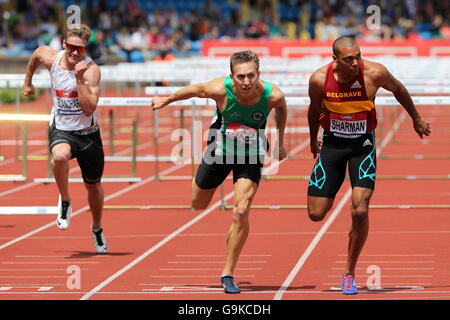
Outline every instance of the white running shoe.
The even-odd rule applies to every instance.
[[[94,231],[91,225],[91,231],[93,236],[94,242],[94,246],[96,253],[107,253],[107,249],[108,251],[106,240],[103,233],[103,229],[101,227],[98,231]]]
[[[56,223],[59,229],[64,230],[68,228],[70,223],[70,219],[72,211],[72,206],[70,201],[61,201],[59,205],[59,210],[57,218]]]

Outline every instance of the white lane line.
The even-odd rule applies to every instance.
[[[334,221],[344,206],[350,198],[352,193],[351,187],[349,187],[345,193],[343,197],[324,224],[322,226],[298,261],[285,280],[278,290],[273,299],[276,300],[281,300],[284,294],[287,290],[289,286],[295,278],[300,270],[315,248],[330,226]],[[382,151],[393,137],[395,132],[400,126],[401,122],[403,122],[407,115],[407,114],[404,110],[396,120],[391,129],[386,135],[378,148],[377,159],[382,152]]]
[[[5,278],[12,279],[27,279],[36,278],[40,279],[47,278],[67,278],[67,276],[0,276],[0,279],[7,279]]]
[[[383,263],[394,264],[401,263],[399,264],[408,263],[414,264],[417,263],[432,263],[436,262],[432,260],[424,261],[392,261],[388,260],[384,261],[376,261],[378,260],[372,261],[366,261],[362,260],[357,262],[359,263],[357,264],[371,263],[369,264]],[[347,261],[342,260],[340,261],[335,261],[335,263],[347,263]]]
[[[213,211],[221,206],[221,202],[220,200],[215,203],[209,208],[199,215],[173,232],[173,233],[166,237],[161,241],[134,260],[124,267],[109,277],[90,291],[81,297],[81,300],[85,300],[89,299],[92,295],[96,293],[115,279],[124,273],[132,268],[154,252],[163,246],[182,232],[211,213]],[[224,200],[229,200],[234,194],[234,192],[231,192],[224,197]]]
[[[66,262],[60,261],[55,261],[51,262],[45,261],[32,262],[34,261],[24,262],[18,262],[12,261],[14,262],[6,261],[1,263],[4,264],[15,264],[13,265],[22,264],[97,264],[101,262],[95,261],[88,261],[90,262],[84,261],[75,262],[73,261],[64,261]]]
[[[439,294],[450,294],[450,291],[432,291],[405,289],[398,288],[397,290],[388,291],[389,294],[406,295],[400,299],[408,300],[413,299],[434,299],[432,300],[441,299],[448,299],[450,296],[439,296]],[[193,291],[188,292],[184,291],[143,291],[109,291],[99,292],[98,294],[105,296],[106,295],[114,295],[118,296],[133,295],[157,295],[166,294],[171,295],[178,294],[182,295],[191,294],[205,294],[210,295],[214,293],[209,291],[195,291],[193,287]],[[3,295],[28,295],[32,294],[34,295],[38,294],[43,295],[79,295],[84,293],[79,291],[73,292],[68,291],[40,292],[36,291],[12,292],[7,291],[0,293]],[[344,297],[341,299],[336,298],[336,292],[331,290],[327,291],[297,290],[289,290],[288,294],[318,294],[331,296],[333,300],[348,300],[349,298]],[[247,291],[243,290],[240,295],[259,295],[272,294],[276,292],[275,290],[259,291]],[[398,300],[400,297],[385,298],[387,297],[380,297],[379,300]],[[217,294],[223,295],[223,289],[221,289]],[[423,296],[423,294],[429,294],[434,296]],[[370,293],[370,290],[367,290],[363,293]],[[410,296],[415,294],[418,296]]]
[[[218,278],[217,274],[213,275],[160,275],[148,276],[151,278]],[[257,277],[254,275],[236,275],[237,278],[252,278]]]
[[[435,268],[433,267],[426,267],[422,268],[410,267],[412,268],[406,267],[401,267],[397,268],[393,267],[383,267],[382,271],[383,270],[397,270],[401,271],[408,270],[435,270]],[[367,271],[367,268],[358,268],[357,266],[356,270],[365,271]],[[336,268],[333,267],[332,270],[342,270],[342,267]]]
[[[0,269],[0,271],[67,271],[67,269],[56,268],[56,269],[41,268],[37,268],[21,269],[16,268],[12,269]],[[88,269],[79,269],[82,271],[86,271],[90,269]]]
[[[223,261],[169,261],[168,264],[219,264],[224,263]],[[248,263],[253,264],[253,263],[258,264],[267,263],[267,261],[239,261],[239,264],[244,264]]]
[[[425,278],[423,277],[429,278],[434,277],[431,275],[382,275],[383,278],[389,277],[392,278]],[[334,278],[339,277],[337,278],[342,277],[342,274],[337,274],[339,275],[327,275],[327,277]],[[362,275],[357,278],[366,278],[370,277],[370,275]]]
[[[435,254],[362,254],[359,256],[364,257],[364,256],[371,257],[424,257],[435,256]],[[347,254],[340,254],[337,256],[347,256]]]
[[[145,252],[137,258],[102,282],[86,294],[82,296],[80,300],[86,300],[103,288],[115,279],[132,268],[154,252],[163,246],[171,240],[196,223],[201,220],[212,212],[222,204],[221,199],[207,209],[187,223],[182,226],[166,237],[157,244]],[[300,151],[305,148],[309,143],[308,139],[301,144],[295,148],[289,153],[292,155]],[[288,157],[277,163],[275,163],[267,168],[269,173],[273,167],[279,165],[285,161],[290,157]],[[228,200],[234,195],[234,191],[233,191],[224,196],[224,201]]]
[[[224,257],[227,255],[223,254],[209,254],[199,255],[194,254],[190,255],[174,255],[177,257]],[[271,254],[243,254],[239,256],[242,257],[270,257],[273,255]]]
[[[300,270],[319,242],[329,227],[334,221],[341,210],[350,198],[351,194],[351,188],[349,188],[342,199],[318,232],[309,245],[287,277],[274,296],[274,300],[281,300],[282,297],[287,290],[289,286],[295,278]]]
[[[0,283],[0,286],[12,286],[20,288],[25,287],[37,287],[37,288],[45,286],[66,286],[66,284],[47,284],[49,283],[41,284],[13,284],[7,283],[9,284],[4,284]]]
[[[163,271],[209,271],[207,270],[218,271],[223,270],[223,268],[161,268],[158,270]],[[234,270],[252,270],[250,271],[259,270],[264,270],[261,268],[237,268]]]
[[[146,284],[148,283],[143,283],[138,285],[143,286],[186,286],[186,283],[152,283]],[[216,286],[219,284],[215,283],[195,283],[197,284],[192,284],[192,286]]]
[[[16,238],[4,244],[0,245],[0,250],[1,250],[14,244],[30,237],[35,234],[54,226],[56,222],[51,222],[30,232]],[[150,177],[145,179],[132,185],[118,191],[108,196],[106,196],[104,201],[106,202],[134,189],[135,189],[156,179],[154,175]],[[177,170],[184,165],[177,165],[167,169],[161,172],[161,176],[167,174]],[[73,217],[89,209],[88,205],[72,213],[72,217]]]

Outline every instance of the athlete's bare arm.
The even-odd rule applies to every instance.
[[[310,103],[308,111],[308,120],[310,135],[310,145],[311,151],[315,159],[320,150],[322,145],[322,141],[318,137],[318,133],[320,125],[319,118],[322,106],[323,92],[326,76],[327,66],[324,66],[313,73],[310,78],[309,83],[308,93],[310,98]]]
[[[284,94],[277,85],[272,84],[272,92],[269,101],[269,113],[272,109],[276,110],[274,115],[276,124],[277,132],[277,140],[278,142],[276,148],[277,152],[274,153],[278,160],[282,160],[288,155],[284,146],[284,136],[287,119],[287,106]]]
[[[99,67],[94,62],[90,62],[87,66],[85,62],[86,61],[82,60],[75,65],[75,74],[77,81],[77,86],[78,96],[80,107],[83,111],[86,116],[91,116],[95,112],[99,98],[100,92],[100,81],[101,75]]]
[[[52,65],[56,58],[58,52],[48,46],[41,46],[35,50],[29,60],[24,83],[22,89],[22,93],[26,96],[30,96],[34,94],[34,87],[32,84],[32,79],[34,74],[38,67],[42,64],[49,70],[51,69]]]
[[[424,135],[428,136],[431,133],[430,124],[421,117],[414,104],[409,93],[403,84],[392,75],[385,66],[381,64],[365,60],[364,77],[365,75],[366,88],[368,96],[372,99],[379,87],[381,87],[393,93],[393,94],[396,99],[409,114],[413,122],[413,127],[421,139]]]
[[[210,81],[198,84],[187,86],[178,90],[171,95],[165,98],[160,97],[156,96],[152,98],[152,102],[151,106],[153,110],[160,109],[173,102],[187,99],[195,97],[200,98],[210,98],[215,100],[220,110],[225,104],[226,98],[226,94],[224,86],[224,76]]]

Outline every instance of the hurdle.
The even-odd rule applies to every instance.
[[[441,180],[450,179],[450,174],[444,175],[377,175],[376,178],[378,180]],[[261,179],[268,180],[309,180],[310,176],[308,175],[278,175],[272,176],[264,175]],[[348,174],[344,179],[349,180]]]
[[[50,115],[34,114],[0,114],[0,121],[12,121],[23,122],[22,149],[22,154],[20,158],[22,162],[22,174],[18,175],[0,175],[0,181],[26,181],[28,174],[28,165],[27,161],[29,160],[27,143],[28,137],[28,121],[44,121],[49,122],[50,118]],[[142,178],[136,176],[136,136],[135,132],[136,124],[134,121],[132,125],[134,129],[133,138],[134,145],[133,148],[133,153],[131,158],[133,163],[131,177],[103,177],[101,181],[108,182],[137,182],[142,180]],[[55,179],[51,177],[51,167],[49,164],[48,169],[49,175],[45,178],[34,178],[34,182],[47,183],[55,182]],[[70,177],[69,182],[82,182],[82,178],[76,178]],[[50,160],[49,155],[45,156],[40,156],[36,158]],[[106,156],[104,160],[109,160]]]
[[[132,163],[131,170],[131,176],[106,176],[102,177],[101,182],[127,182],[132,183],[142,181],[142,178],[136,176],[136,146],[137,142],[136,133],[136,125],[137,127],[136,121],[133,121],[132,126],[133,130],[132,137],[133,135],[132,142],[133,140],[132,146],[131,165]],[[51,176],[51,167],[49,167],[49,173],[48,177],[42,178],[34,178],[33,182],[44,183],[46,184],[55,182],[55,178]],[[69,182],[80,183],[85,181],[80,177],[69,177],[68,180]],[[105,161],[119,161],[113,157],[109,156],[105,156]]]
[[[58,205],[56,206],[0,206],[0,215],[34,215],[39,214],[37,215],[46,214],[57,214],[59,213],[59,209],[61,202],[61,196],[59,196],[58,201]]]
[[[0,175],[0,181],[26,181],[28,174],[28,146],[27,142],[28,138],[28,121],[44,121],[48,122],[50,119],[50,115],[34,114],[0,114],[0,121],[9,121],[22,122],[22,153],[21,157],[22,167],[22,173],[19,175],[10,175],[12,174],[4,175]]]
[[[104,208],[106,210],[141,210],[145,211],[152,210],[166,210],[181,209],[194,209],[189,205],[105,205]],[[450,204],[372,204],[374,205],[369,205],[369,209],[399,209],[403,210],[408,209],[450,209]],[[306,204],[254,204],[250,206],[250,209],[284,210],[304,210],[308,208]],[[227,205],[226,203],[222,203],[220,207],[221,210],[228,210],[233,209],[233,205]]]
[[[189,205],[105,205],[103,210],[155,210],[174,209],[191,209],[193,208]]]
[[[369,205],[369,209],[399,209],[403,210],[408,209],[450,209],[450,204],[375,204],[373,205]],[[250,209],[258,209],[279,210],[302,210],[307,209],[307,205],[272,205],[254,204],[256,205],[251,205]],[[233,209],[233,205],[224,205],[222,209],[227,210]]]
[[[138,130],[137,123],[139,119],[136,119],[136,121],[132,127],[132,148],[134,156],[132,158],[125,156],[120,156],[114,155],[114,151],[110,152],[110,156],[104,158],[110,161],[131,161],[132,163],[133,170],[135,170],[137,160],[138,161],[153,161],[156,163],[159,161],[173,161],[175,158],[168,156],[160,156],[159,154],[142,156],[136,156],[137,136],[137,132]],[[98,106],[103,107],[128,107],[132,106],[139,107],[150,107],[151,103],[151,98],[143,97],[101,97],[99,100]],[[154,134],[154,139],[155,149],[158,150],[159,124],[157,111],[155,111],[154,126],[153,130]],[[114,144],[114,134],[110,126],[110,143],[111,149]],[[114,123],[114,119],[112,114],[112,110],[110,110],[110,122]]]
[[[57,206],[4,206],[0,207],[0,215],[20,215],[41,214],[58,214],[59,211]]]
[[[433,155],[419,154],[381,154],[379,159],[392,160],[401,160],[405,159],[410,160],[427,160],[432,159],[430,160],[441,159],[450,159],[450,154],[437,154]],[[310,155],[296,155],[289,159],[304,160],[312,160],[314,156]]]
[[[131,157],[109,156],[105,156],[105,161],[131,161],[131,176],[122,176],[102,177],[102,182],[128,182],[130,183],[142,181],[142,178],[136,176],[136,164],[137,158],[136,154],[137,136],[137,120],[132,121],[132,153]],[[143,106],[149,106],[151,102],[151,99],[144,98],[116,97],[100,97],[98,103],[98,107],[113,106],[134,106],[138,107]],[[51,177],[46,178],[35,178],[33,181],[43,183],[54,183],[55,179]],[[69,182],[83,182],[82,178],[69,177]]]

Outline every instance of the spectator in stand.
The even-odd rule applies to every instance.
[[[131,62],[143,62],[145,61],[145,57],[147,54],[150,48],[150,44],[148,40],[147,33],[147,31],[145,27],[138,27],[131,35],[131,42],[133,49],[130,58]]]
[[[234,7],[207,0],[195,10],[187,10],[170,7],[165,3],[158,8],[154,8],[154,2],[127,0],[109,1],[102,0],[94,2],[75,1],[76,5],[81,6],[82,20],[92,25],[93,29],[102,31],[109,38],[117,39],[115,45],[106,45],[108,52],[118,55],[127,61],[142,61],[150,55],[148,50],[140,44],[135,49],[131,43],[131,31],[141,27],[151,31],[147,33],[150,51],[158,51],[169,46],[174,55],[187,55],[198,54],[203,39],[228,38],[234,39],[249,38],[263,38],[278,39],[287,37],[286,23],[294,22],[296,26],[296,36],[305,39],[328,40],[338,36],[351,34],[363,40],[406,39],[449,38],[450,2],[439,0],[399,0],[392,3],[385,1],[373,2],[381,8],[381,26],[379,30],[368,30],[365,25],[368,16],[366,10],[370,2],[366,0],[330,1],[296,0],[278,0],[278,5],[274,6],[268,1],[251,1],[250,20],[244,21],[240,15],[239,2],[234,0]],[[67,0],[36,0],[4,1],[0,0],[0,40],[6,55],[27,55],[37,47],[50,42],[64,26]],[[30,28],[24,28],[23,24],[40,33],[32,37]],[[128,32],[123,33],[122,27],[128,28]],[[136,32],[135,38],[142,37]]]
[[[116,36],[116,40],[121,50],[121,56],[128,62],[144,62],[143,50],[148,50],[148,42],[145,36],[145,29],[141,30],[135,30],[132,35],[127,27],[122,27],[120,33]]]

